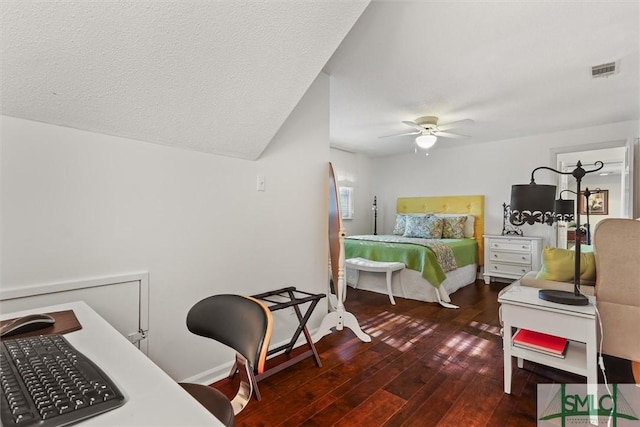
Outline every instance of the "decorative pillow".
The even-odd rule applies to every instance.
[[[393,231],[392,234],[401,236],[404,235],[405,230],[406,226],[406,218],[410,216],[413,217],[419,217],[423,218],[429,215],[421,214],[397,214],[396,217],[396,223]]]
[[[461,216],[465,216],[467,218],[465,222],[464,229],[464,238],[474,238],[475,234],[475,215],[470,215],[459,213],[461,214],[433,214],[436,216],[443,218],[456,218]]]
[[[475,234],[475,215],[466,215],[467,220],[466,218],[464,233],[464,238],[474,238]]]
[[[405,231],[403,235],[405,237],[412,237],[436,239],[441,238],[443,227],[443,218],[432,216],[414,217],[416,216],[407,216],[405,220],[406,224]]]
[[[406,215],[402,214],[397,214],[396,217],[396,221],[394,229],[392,233],[392,234],[397,235],[403,235],[405,231],[406,223]]]
[[[575,267],[575,251],[547,246],[543,248],[542,257],[542,266],[536,277],[538,279],[567,282],[572,282],[574,277]],[[596,279],[595,260],[594,252],[580,253],[580,280],[581,284],[594,284]]]
[[[443,218],[443,225],[442,238],[447,238],[460,239],[464,237],[465,224],[467,220],[467,216],[460,216],[458,217],[447,217]]]

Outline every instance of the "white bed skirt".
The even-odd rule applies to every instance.
[[[427,280],[423,278],[420,272],[406,268],[393,274],[392,283],[392,292],[394,296],[428,302],[451,302],[450,295],[459,289],[475,282],[476,278],[477,264],[471,264],[447,273],[446,278],[439,288],[432,286]],[[354,270],[346,267],[346,278],[347,284],[353,287],[357,280],[357,288],[380,293],[387,295],[386,274]]]

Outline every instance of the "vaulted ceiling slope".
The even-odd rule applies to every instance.
[[[258,158],[368,4],[368,0],[332,1],[237,1],[233,0],[189,1],[3,1],[0,7],[2,32],[0,56],[1,60],[2,114],[10,116],[251,160]]]
[[[472,138],[439,140],[434,149],[516,138],[640,119],[640,2],[573,0],[547,1],[514,0],[500,1],[391,1],[373,0],[324,69],[331,75],[331,141],[336,147],[377,156],[412,152],[415,135],[380,139],[379,137],[414,130],[400,122],[424,116],[437,116],[443,124],[469,118],[475,121],[473,125],[455,130]],[[607,78],[591,78],[591,66],[616,61],[618,72]]]

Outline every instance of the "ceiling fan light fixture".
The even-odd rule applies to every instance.
[[[431,148],[436,142],[438,138],[434,135],[430,134],[425,134],[427,135],[421,135],[417,137],[416,137],[415,141],[418,147],[425,149]]]

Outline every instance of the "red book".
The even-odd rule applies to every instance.
[[[525,329],[520,329],[514,334],[513,341],[514,345],[539,350],[553,354],[562,355],[565,353],[567,347],[568,341],[566,338],[559,337]]]

